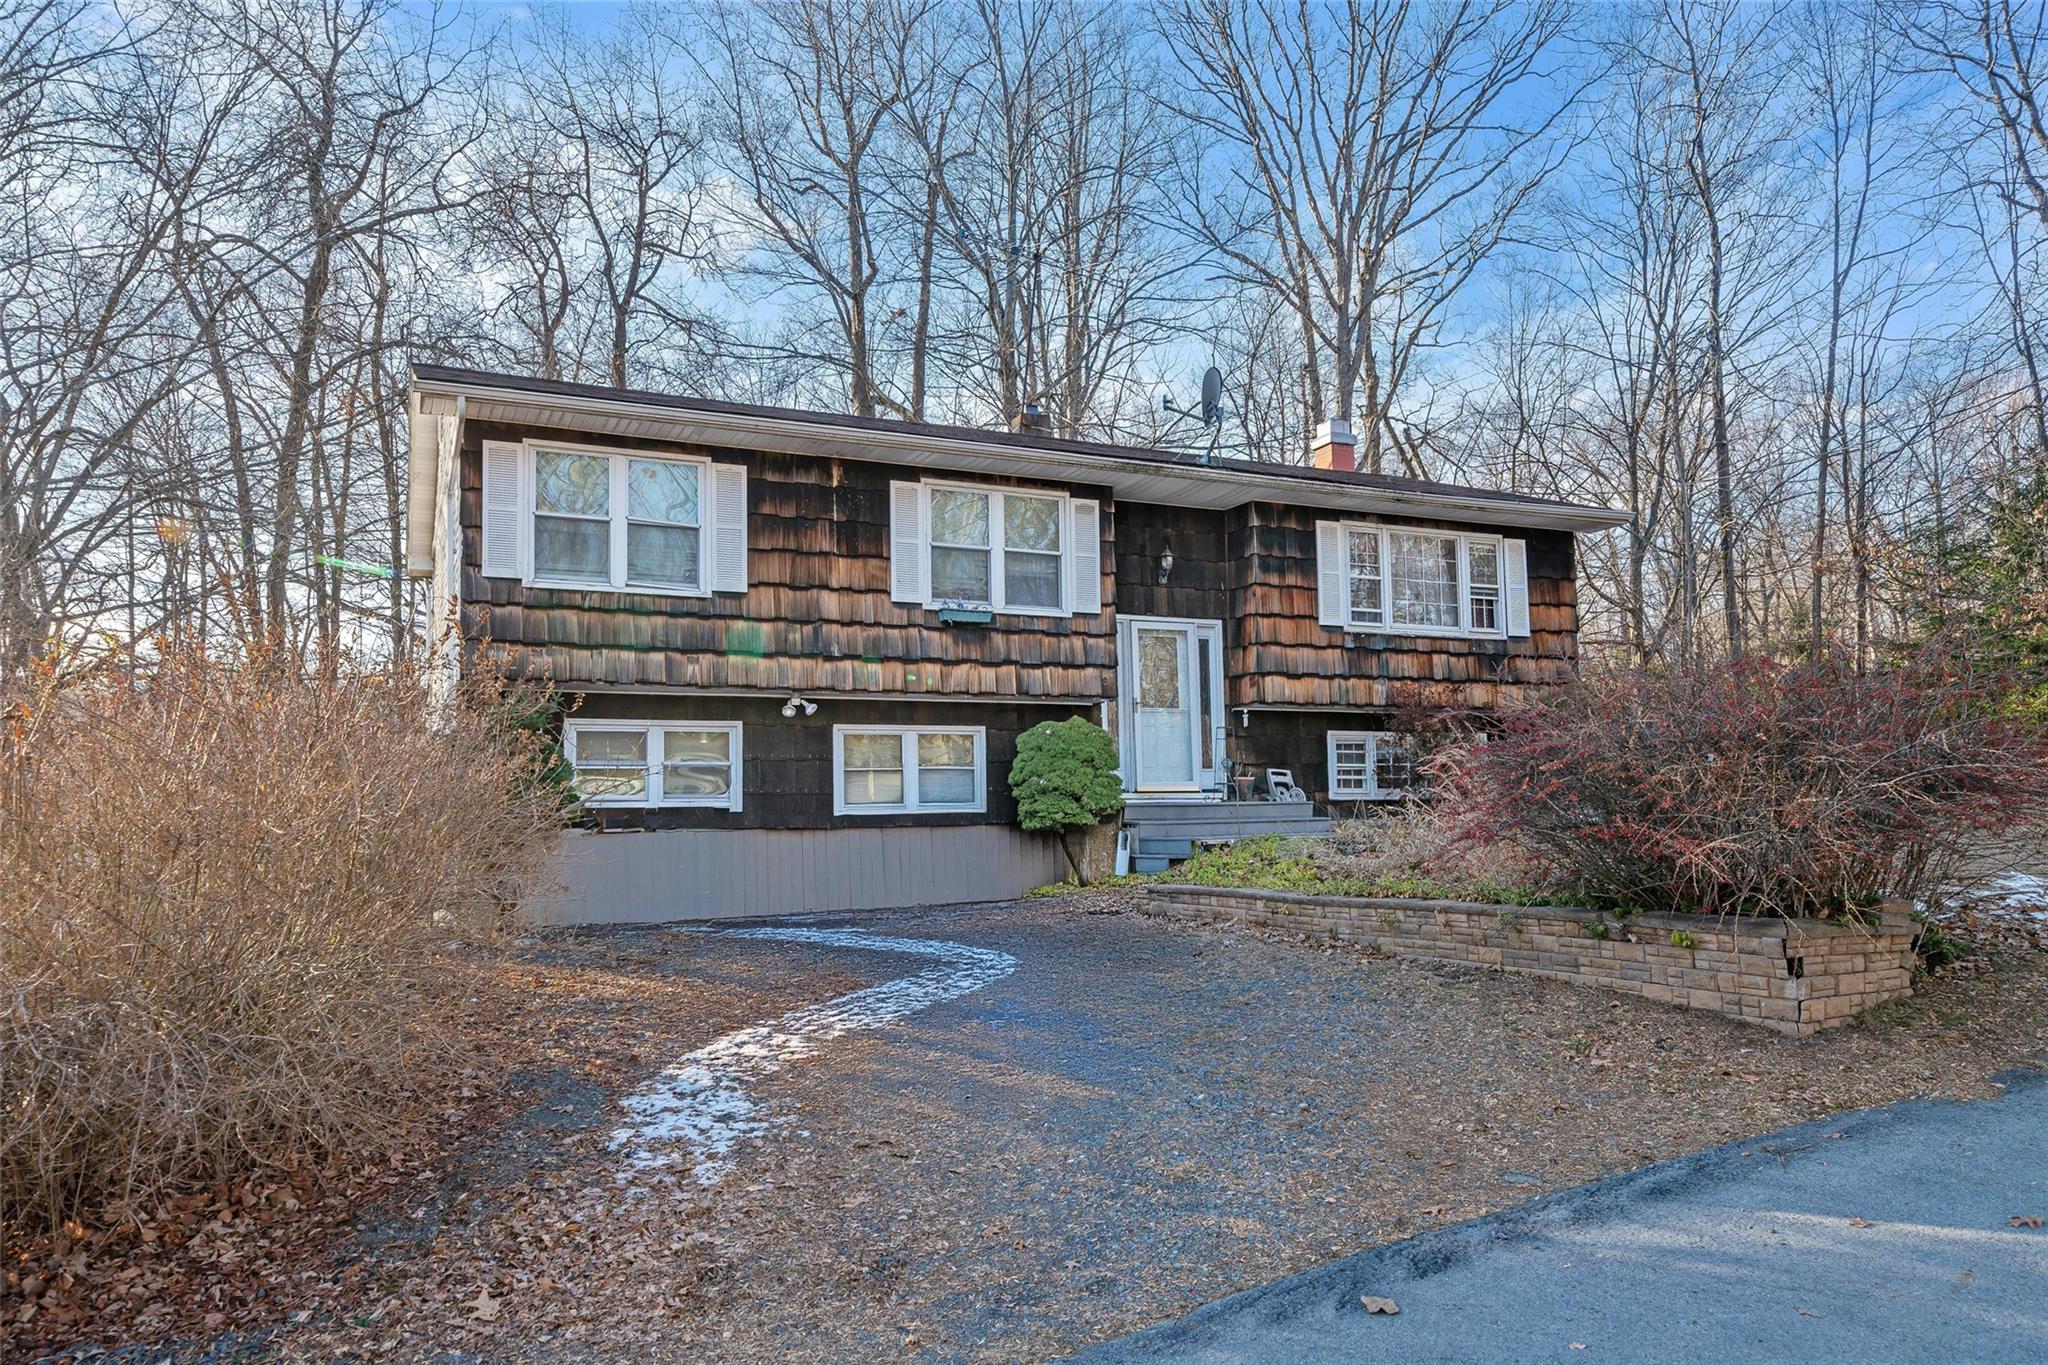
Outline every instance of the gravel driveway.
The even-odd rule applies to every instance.
[[[434,1215],[436,1235],[370,1262],[353,1281],[357,1295],[270,1342],[308,1355],[490,1360],[1048,1359],[1172,1317],[1237,1290],[1595,1178],[1821,1115],[1920,1093],[1983,1096],[1995,1071],[2048,1057],[2039,964],[1946,984],[1859,1027],[1805,1041],[1558,983],[1379,959],[1262,934],[1177,928],[1127,912],[1113,896],[781,921],[781,928],[842,929],[961,945],[1015,967],[882,1020],[822,1036],[773,1065],[715,1074],[713,1081],[743,1095],[748,1124],[707,1187],[684,1160],[640,1164],[613,1145],[630,1097],[708,1056],[730,1058],[730,1031],[652,1036],[631,1010],[577,1038],[612,1081],[553,1093],[545,1139],[509,1143],[515,1156]],[[809,1003],[951,967],[923,956],[720,931],[627,929],[550,937],[528,951],[521,972],[644,979],[663,990],[699,987]]]

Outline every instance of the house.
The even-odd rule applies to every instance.
[[[565,723],[564,744],[602,832],[571,837],[556,918],[652,919],[999,898],[1065,873],[1050,842],[1014,830],[1006,777],[1019,735],[1040,721],[1083,715],[1117,737],[1139,855],[1155,866],[1197,838],[1255,828],[1302,828],[1322,810],[1397,797],[1409,776],[1400,716],[1414,708],[1484,715],[1573,678],[1576,666],[1575,535],[1620,522],[1609,509],[1357,472],[1343,424],[1324,430],[1313,467],[1254,463],[1059,439],[726,403],[419,364],[412,375],[409,570],[432,579],[437,630],[581,698]],[[1286,768],[1313,804],[1223,801],[1263,792],[1265,769]]]

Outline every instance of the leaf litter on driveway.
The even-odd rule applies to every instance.
[[[970,942],[1015,959],[1014,968],[947,1004],[842,1033],[803,1064],[750,1072],[741,1088],[758,1117],[788,1118],[775,1141],[727,1153],[743,1170],[712,1189],[689,1177],[696,1150],[678,1138],[674,1171],[620,1186],[619,1100],[650,1090],[649,1072],[753,1028],[885,985],[889,955],[804,940],[650,928],[541,936],[514,972],[519,1012],[500,1027],[513,1044],[544,1034],[548,1057],[518,1063],[534,1096],[520,1118],[469,1133],[462,1150],[504,1150],[443,1187],[415,1236],[342,1256],[314,1293],[277,1286],[267,1351],[281,1358],[539,1362],[637,1360],[1046,1359],[1335,1257],[1599,1176],[1832,1112],[1919,1094],[1986,1095],[1990,1073],[2048,1055],[2047,958],[2006,958],[1987,975],[1939,976],[1917,996],[1832,1035],[1790,1041],[1719,1019],[1521,977],[1400,962],[1277,935],[1178,928],[1127,913],[1114,892],[1044,902],[878,914],[861,922],[903,938]]]

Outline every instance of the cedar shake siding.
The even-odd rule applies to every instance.
[[[1274,504],[1255,504],[1225,513],[1125,503],[1114,509],[1117,608],[1126,614],[1223,621],[1226,707],[1487,709],[1528,699],[1532,690],[1576,677],[1574,538],[1567,532],[1499,528],[1502,534],[1527,539],[1531,631],[1529,638],[1449,638],[1342,631],[1319,623],[1315,526],[1318,521],[1347,519],[1455,530],[1475,529],[1455,522],[1354,514]],[[1165,584],[1159,583],[1159,560],[1169,548],[1174,559]],[[1271,766],[1290,766],[1301,777],[1301,764],[1274,759]],[[1322,728],[1386,728],[1332,722]]]
[[[1210,510],[1124,503],[1115,508],[1115,581],[1117,610],[1129,615],[1208,620],[1226,619],[1236,567],[1228,548],[1226,521],[1231,514]],[[1174,560],[1164,583],[1160,583],[1160,559],[1170,550]]]
[[[1316,803],[1333,807],[1334,813],[1347,817],[1379,814],[1389,808],[1387,802],[1346,799],[1333,802],[1329,795],[1328,736],[1331,731],[1400,731],[1410,728],[1401,717],[1389,712],[1297,711],[1253,711],[1244,725],[1232,711],[1227,747],[1242,770],[1259,774],[1263,791],[1263,774],[1269,767],[1290,770],[1298,786]]]
[[[1318,621],[1315,526],[1322,520],[1356,520],[1467,531],[1467,524],[1256,502],[1227,512],[1112,501],[1104,488],[961,474],[960,482],[1048,489],[1100,502],[1104,611],[1068,617],[997,614],[989,625],[941,624],[938,611],[891,600],[889,484],[941,476],[907,466],[552,432],[471,421],[461,450],[462,636],[470,648],[489,648],[518,675],[547,677],[566,690],[595,687],[1091,702],[1116,697],[1116,613],[1222,621],[1226,707],[1483,710],[1530,701],[1538,690],[1576,677],[1574,541],[1569,531],[1486,527],[1527,541],[1530,637],[1488,639],[1339,631]],[[552,436],[570,443],[704,456],[748,469],[748,591],[695,597],[533,586],[482,574],[481,443]],[[1162,584],[1158,568],[1168,550],[1174,561]]]
[[[1014,824],[1016,813],[1007,780],[1019,735],[1041,722],[1079,715],[1094,719],[1096,708],[1038,704],[1002,704],[838,699],[820,703],[816,714],[783,718],[780,699],[592,692],[572,699],[571,720],[680,720],[741,723],[741,809],[588,807],[593,822],[606,829],[849,829],[905,826]],[[840,725],[978,726],[986,730],[986,811],[834,815],[833,730]]]
[[[1531,636],[1524,638],[1451,638],[1341,631],[1319,623],[1315,524],[1345,515],[1303,507],[1253,504],[1235,517],[1229,541],[1240,574],[1233,588],[1225,653],[1226,705],[1481,710],[1533,700],[1538,689],[1574,680],[1577,668],[1574,543],[1570,532],[1502,528],[1506,535],[1526,538]],[[1372,516],[1374,523],[1471,530],[1457,522]]]
[[[1069,617],[997,615],[989,625],[941,625],[938,612],[890,599],[890,482],[929,477],[919,469],[864,462],[701,447],[469,422],[461,451],[462,637],[473,646],[484,640],[519,675],[548,677],[565,689],[596,685],[1094,701],[1115,695],[1114,612],[1107,607],[1112,518],[1104,490],[968,474],[961,481],[1001,487],[1040,487],[1101,501],[1105,611]],[[553,438],[567,443],[699,455],[748,470],[748,591],[704,597],[674,597],[605,590],[528,587],[513,579],[482,576],[481,448],[484,441]]]

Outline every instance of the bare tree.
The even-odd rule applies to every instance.
[[[563,11],[545,11],[525,34],[493,136],[473,159],[484,190],[466,217],[480,256],[509,268],[518,285],[502,291],[496,302],[531,344],[535,367],[551,377],[586,378],[623,387],[635,382],[683,384],[698,377],[697,349],[707,325],[687,300],[691,277],[710,257],[708,170],[703,155],[701,96],[687,84],[686,40],[681,28],[659,9],[635,4],[608,31],[590,36]]]
[[[709,18],[701,68],[714,94],[716,134],[746,207],[746,225],[760,234],[745,253],[743,269],[769,286],[772,297],[822,307],[822,317],[797,315],[782,348],[815,368],[843,374],[847,399],[856,415],[910,415],[910,408],[891,389],[892,350],[921,354],[927,338],[915,332],[899,342],[890,325],[902,319],[890,299],[904,267],[881,231],[886,205],[886,147],[901,125],[904,37],[928,21],[928,0],[773,0],[759,5],[720,5]]]
[[[1393,0],[1330,4],[1277,0],[1178,0],[1162,14],[1163,33],[1181,68],[1185,94],[1172,97],[1179,115],[1218,146],[1183,186],[1183,227],[1219,263],[1225,286],[1261,289],[1287,302],[1301,331],[1310,398],[1308,421],[1360,416],[1361,465],[1377,471],[1391,448],[1411,474],[1424,472],[1398,417],[1401,392],[1422,353],[1435,343],[1449,303],[1501,243],[1563,153],[1551,134],[1568,100],[1552,100],[1515,118],[1505,108],[1513,96],[1544,82],[1544,61],[1565,25],[1561,4],[1468,0],[1422,5]]]
[[[467,129],[442,105],[460,82],[478,75],[441,27],[400,23],[385,0],[272,0],[233,6],[186,0],[173,40],[188,50],[217,52],[249,86],[239,138],[212,160],[214,182],[233,191],[231,205],[193,223],[187,234],[188,269],[218,277],[193,293],[225,304],[202,321],[233,336],[212,338],[222,399],[259,427],[260,468],[239,474],[253,486],[249,510],[263,519],[242,540],[261,538],[262,601],[243,603],[251,632],[282,640],[292,616],[291,585],[305,570],[307,480],[321,421],[350,388],[358,365],[383,359],[363,356],[359,335],[334,328],[353,274],[376,243],[446,211],[454,199],[447,177]],[[321,620],[323,638],[334,639],[338,625],[331,610]]]

